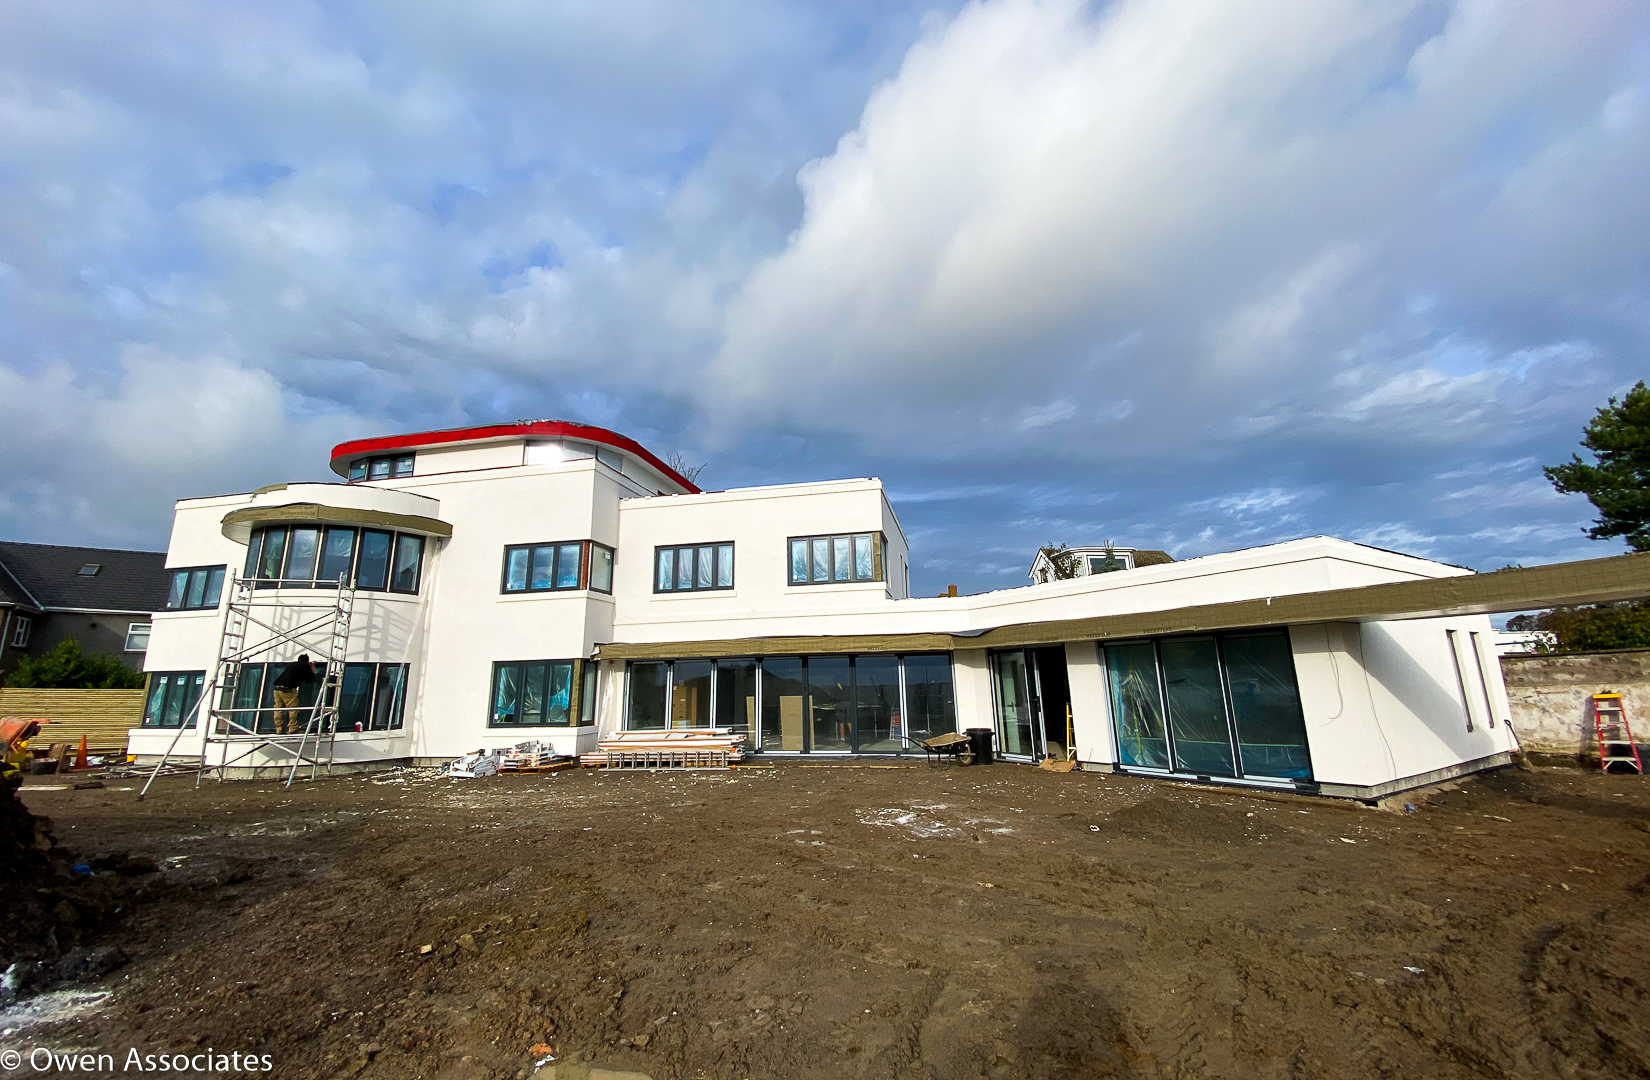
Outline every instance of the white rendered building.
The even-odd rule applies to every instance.
[[[1474,593],[1510,579],[1323,537],[969,596],[910,598],[907,543],[880,481],[864,478],[703,493],[634,441],[597,427],[538,421],[348,442],[333,450],[334,484],[301,483],[178,502],[166,565],[175,574],[171,601],[153,620],[146,667],[152,677],[144,726],[131,732],[130,751],[141,759],[208,752],[203,697],[246,710],[247,727],[269,732],[273,674],[299,650],[277,648],[227,681],[217,671],[228,598],[237,575],[270,583],[252,594],[289,625],[336,595],[340,576],[354,592],[333,758],[338,763],[430,762],[538,738],[569,754],[591,751],[611,731],[674,727],[738,729],[763,757],[913,753],[913,741],[954,729],[993,728],[998,753],[1011,762],[1073,756],[1082,767],[1367,797],[1508,760],[1516,747],[1486,611],[1518,609]],[[254,738],[244,766],[275,768],[291,758]]]

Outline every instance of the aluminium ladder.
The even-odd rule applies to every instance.
[[[1601,769],[1604,773],[1626,773],[1643,775],[1643,768],[1621,695],[1617,693],[1599,693],[1591,696]]]

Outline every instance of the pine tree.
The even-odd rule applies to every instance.
[[[1650,551],[1650,391],[1641,380],[1619,401],[1613,396],[1585,428],[1581,445],[1595,456],[1598,464],[1587,464],[1574,454],[1570,462],[1544,468],[1543,473],[1560,493],[1585,493],[1600,514],[1586,534],[1594,540],[1623,536],[1633,551]]]

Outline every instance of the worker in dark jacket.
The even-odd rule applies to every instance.
[[[274,683],[275,731],[278,735],[301,734],[307,725],[299,708],[299,687],[316,681],[315,668],[307,654],[301,654],[296,661],[286,666],[277,676]]]

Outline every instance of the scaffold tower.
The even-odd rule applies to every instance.
[[[169,749],[156,764],[138,797],[141,801],[158,774],[170,762],[185,731],[193,729],[204,734],[195,767],[197,787],[202,775],[215,771],[222,782],[231,767],[257,757],[257,768],[284,767],[288,788],[304,766],[312,779],[322,770],[330,772],[355,594],[345,578],[333,585],[293,580],[232,576],[220,629],[220,643],[213,676],[198,702],[195,723],[179,729]],[[313,702],[302,710],[304,725],[298,733],[279,733],[276,709],[239,692],[247,665],[290,661],[301,653],[322,665]]]

